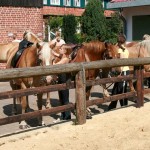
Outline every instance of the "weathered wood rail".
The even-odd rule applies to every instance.
[[[9,80],[16,78],[28,77],[32,77],[41,75],[46,76],[44,75],[54,74],[65,73],[76,72],[76,76],[75,81],[68,85],[67,84],[53,85],[34,88],[30,89],[12,91],[0,92],[0,100],[10,98],[30,95],[49,92],[56,91],[68,88],[68,89],[75,88],[76,96],[76,100],[75,104],[70,104],[49,109],[22,114],[14,116],[10,116],[5,118],[0,118],[0,125],[7,124],[36,117],[40,115],[44,116],[61,112],[68,110],[76,109],[76,116],[78,124],[84,124],[86,121],[86,107],[97,104],[96,105],[120,99],[133,97],[136,98],[137,103],[137,107],[143,106],[144,92],[146,93],[150,92],[149,89],[144,90],[143,83],[143,77],[149,77],[150,73],[144,73],[143,66],[150,64],[150,58],[136,58],[134,59],[121,59],[105,60],[92,62],[76,63],[61,65],[50,66],[42,67],[22,68],[12,69],[0,70],[0,81]],[[130,92],[116,95],[105,98],[96,99],[88,101],[86,101],[85,94],[85,87],[87,86],[103,84],[108,83],[112,83],[124,80],[131,80],[133,79],[137,79],[137,92]],[[133,75],[122,77],[116,77],[101,79],[90,81],[86,81],[85,76],[85,70],[90,69],[107,68],[118,67],[120,66],[134,66],[135,68]]]

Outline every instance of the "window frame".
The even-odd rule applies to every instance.
[[[52,5],[60,5],[60,0],[51,0],[50,3]]]
[[[64,6],[71,6],[71,0],[64,0]]]
[[[88,1],[89,0],[85,0],[85,7],[87,5]]]
[[[74,7],[81,7],[81,0],[74,0]]]
[[[48,4],[47,0],[43,0],[43,5],[47,5]]]

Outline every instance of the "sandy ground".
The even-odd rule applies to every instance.
[[[14,150],[62,150],[101,150],[99,149],[106,150],[150,150],[150,103],[148,102],[144,104],[144,107],[138,108],[134,106],[126,107],[127,108],[118,109],[108,112],[96,115],[93,116],[93,119],[87,120],[86,124],[82,125],[73,125],[73,121],[65,122],[33,130],[27,132],[17,133],[15,135],[11,135],[7,137],[2,137],[0,140],[0,150],[5,150],[9,149]]]

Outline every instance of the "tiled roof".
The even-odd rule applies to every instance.
[[[150,0],[112,0],[106,4],[106,8],[109,9],[115,9],[118,8],[116,9],[121,8],[135,7],[150,6]]]
[[[114,3],[119,2],[123,2],[132,1],[134,0],[111,0],[110,2]]]

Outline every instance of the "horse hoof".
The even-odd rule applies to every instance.
[[[108,94],[104,94],[103,97],[110,97],[110,95]]]
[[[45,107],[47,109],[51,108],[50,104],[46,104]]]
[[[87,115],[86,118],[87,119],[92,119],[92,116],[91,115]]]
[[[12,113],[12,116],[17,115],[17,112],[16,111],[12,111],[11,115]]]
[[[26,112],[32,112],[32,110],[29,106],[25,111]]]
[[[39,121],[39,126],[46,126],[46,123],[45,125],[44,121],[40,122]]]
[[[19,128],[22,129],[26,129],[31,128],[27,125],[19,125]]]
[[[46,124],[39,124],[39,126],[46,126]]]

